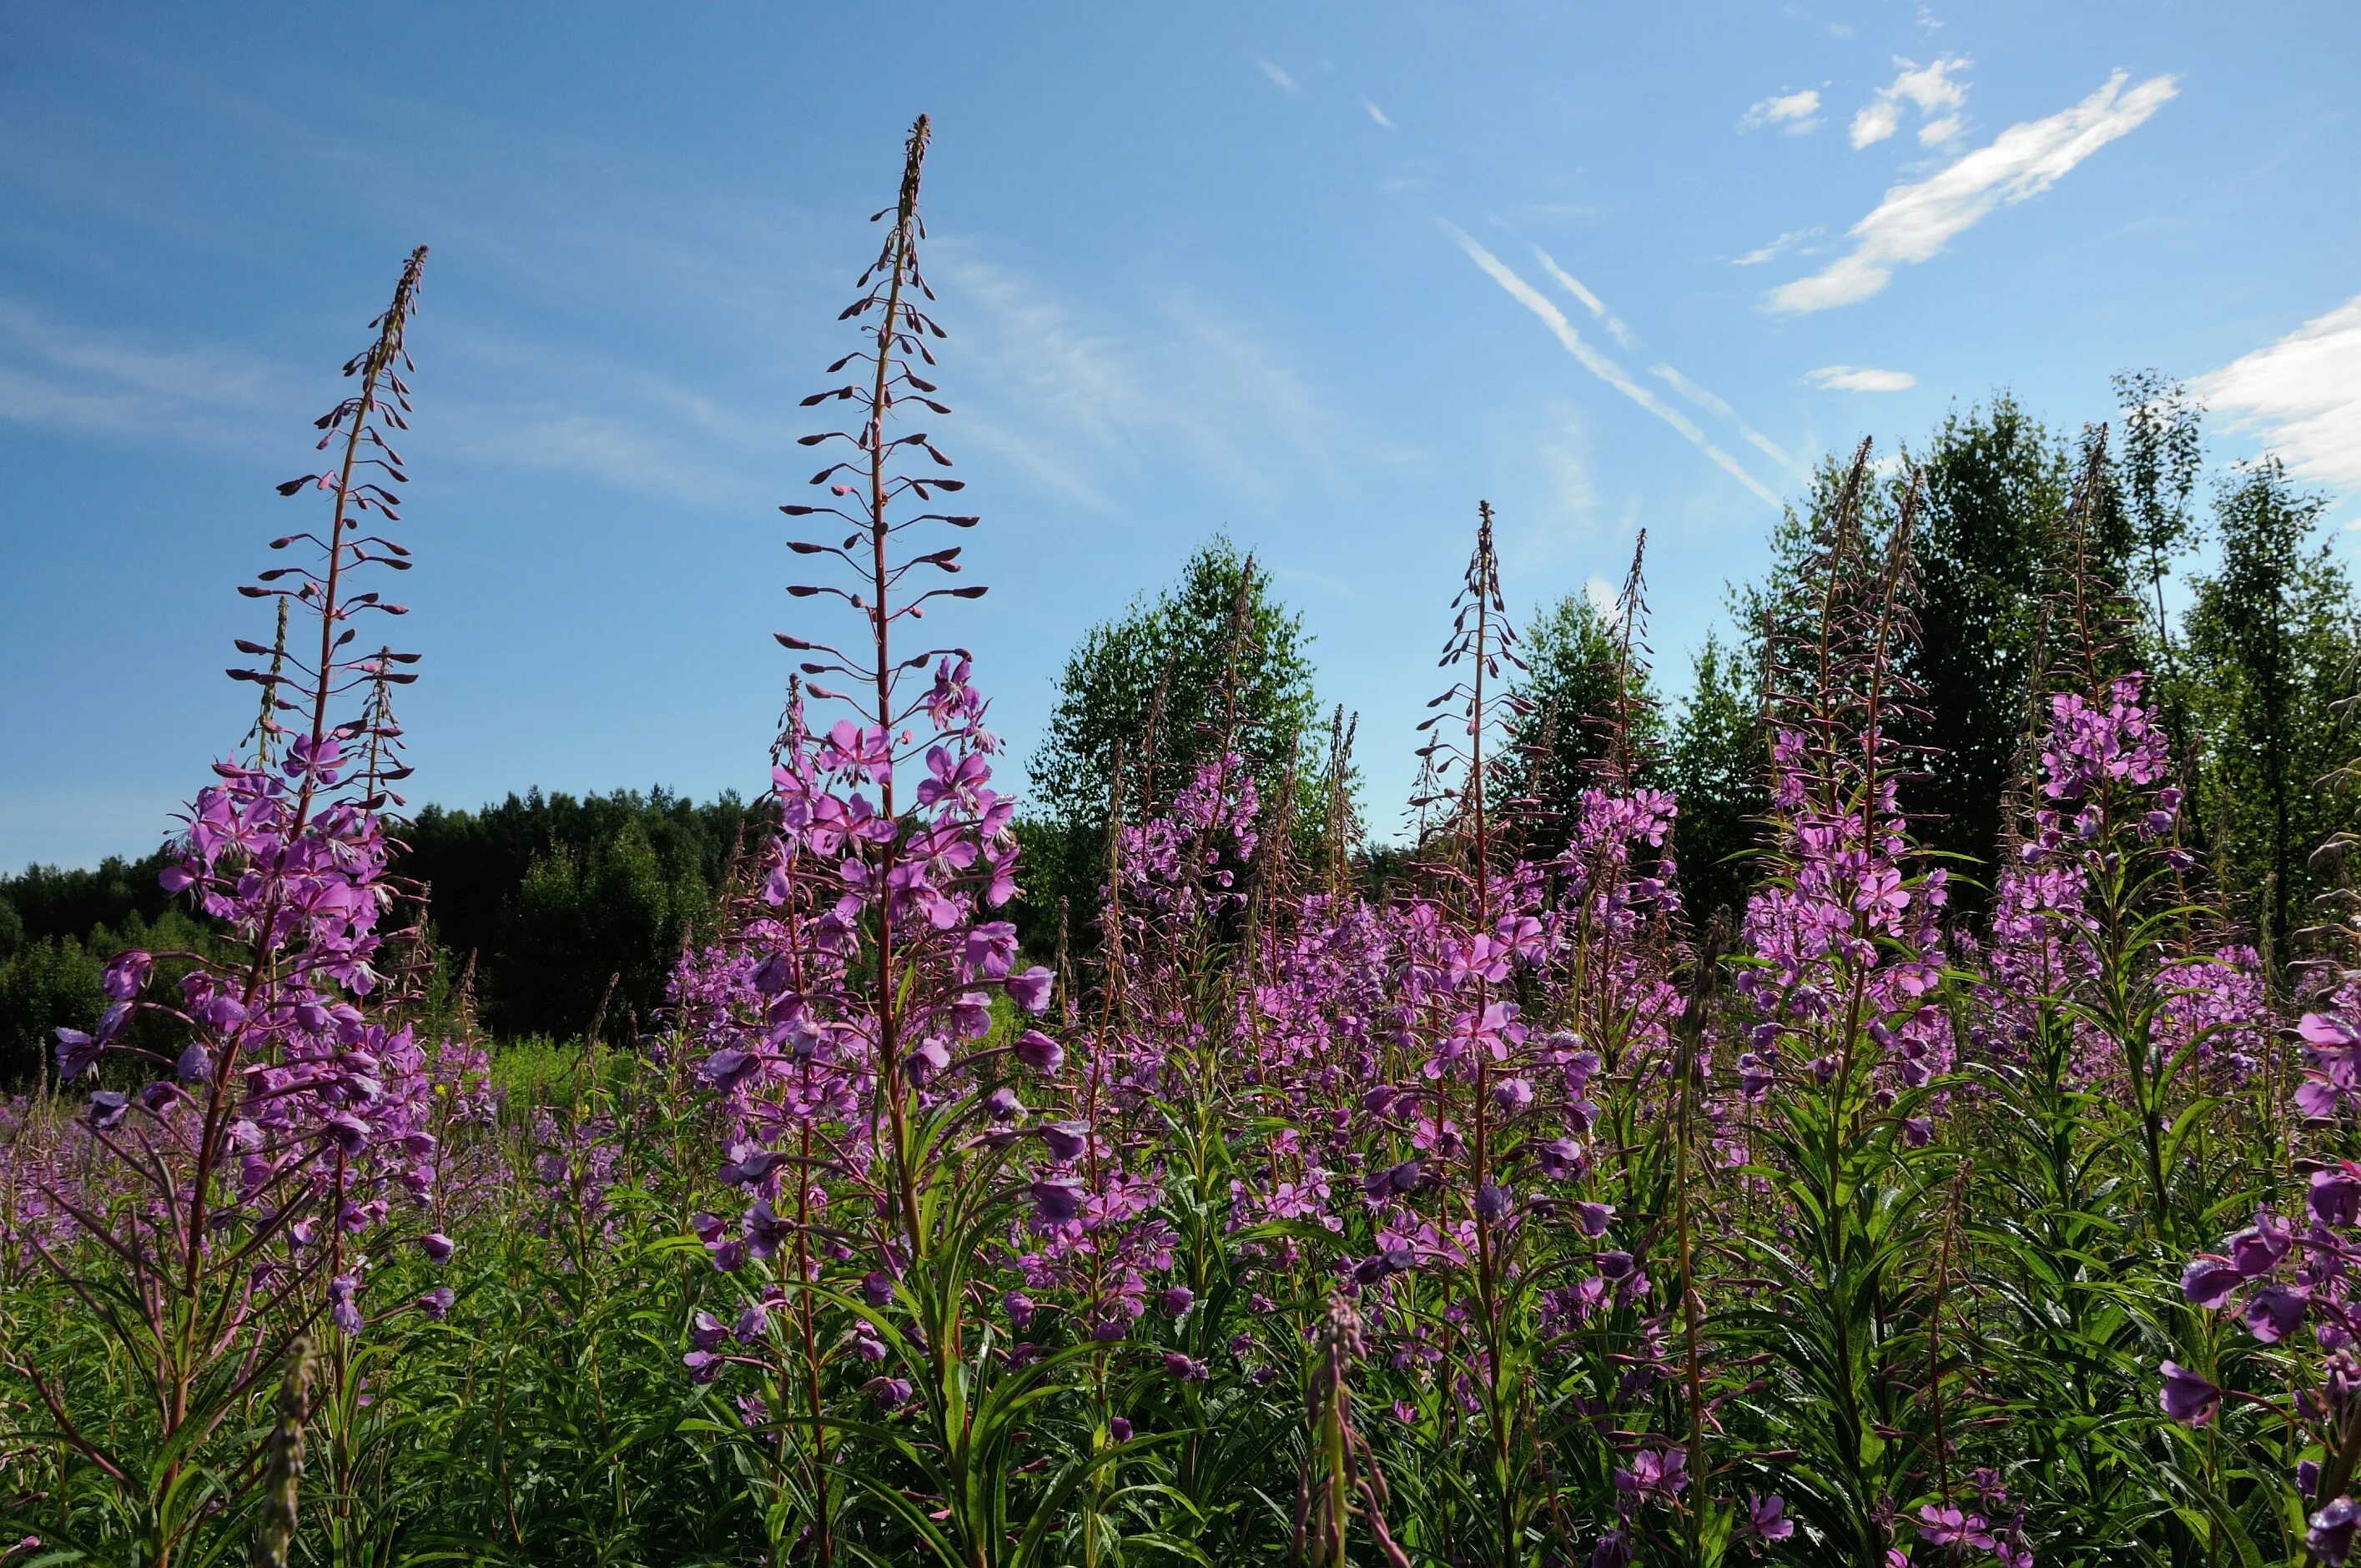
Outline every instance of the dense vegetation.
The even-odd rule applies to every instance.
[[[262,713],[154,861],[13,880],[0,926],[13,1018],[71,1003],[45,1081],[0,1113],[0,1535],[26,1563],[556,1563],[1569,1564],[2344,1563],[2361,1528],[2361,1351],[2349,1295],[2361,1211],[2361,922],[2344,893],[2353,595],[2307,501],[2268,460],[2224,479],[2199,557],[2193,407],[2158,377],[2127,379],[2125,427],[2060,441],[2002,397],[1882,468],[1868,445],[1827,467],[1670,716],[1648,674],[1642,559],[1610,606],[1571,599],[1517,626],[1484,504],[1464,580],[1436,598],[1444,668],[1402,842],[1373,848],[1357,817],[1350,717],[1321,707],[1301,626],[1225,542],[1083,642],[1021,824],[971,660],[912,614],[962,598],[951,459],[903,415],[943,416],[917,246],[923,118],[834,383],[799,552],[837,575],[798,586],[793,684],[763,803],[548,796],[402,821],[400,692],[412,663],[376,635],[399,500],[418,251],[323,427],[332,466],[281,487],[327,498],[303,562],[248,587],[283,606],[275,642],[244,642]]]

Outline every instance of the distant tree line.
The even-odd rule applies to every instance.
[[[2118,416],[2105,448],[2043,425],[2005,391],[1946,417],[1921,445],[1904,445],[1862,508],[1861,528],[1883,535],[1910,510],[1918,636],[1899,665],[1914,695],[1902,738],[1925,759],[1903,802],[1958,870],[1958,901],[1975,909],[2015,828],[2003,805],[2033,762],[2026,750],[2067,510],[2085,465],[2101,466],[2092,573],[2118,595],[2127,629],[2121,662],[2150,672],[2183,771],[2187,823],[2233,920],[2279,962],[2301,953],[2315,904],[2340,873],[2311,853],[2339,825],[2341,804],[2320,783],[2350,751],[2340,713],[2361,657],[2361,600],[2323,532],[2323,506],[2268,457],[2202,480],[2198,407],[2178,385],[2148,370],[2117,377]],[[1267,818],[1291,835],[1301,861],[1383,882],[1392,853],[1362,818],[1350,717],[1319,700],[1309,633],[1250,556],[1219,535],[1187,559],[1174,582],[1087,630],[1068,659],[1025,795],[1017,922],[1027,948],[1047,959],[1060,939],[1093,944],[1112,825],[1158,808],[1224,745],[1242,755],[1259,782]],[[660,789],[580,797],[535,790],[474,811],[426,806],[408,827],[400,872],[426,884],[448,984],[470,969],[478,1017],[497,1036],[622,1035],[654,1014],[680,948],[712,928],[735,848],[758,835],[764,807],[730,795],[700,804]],[[1690,652],[1687,693],[1667,706],[1618,609],[1570,595],[1523,615],[1528,667],[1516,680],[1530,707],[1490,785],[1527,835],[1564,831],[1592,773],[1610,707],[1626,712],[1640,779],[1679,794],[1676,849],[1685,903],[1697,919],[1744,904],[1768,744],[1759,721],[1763,681],[1782,679],[1764,650],[1812,614],[1795,595],[1815,527],[1840,493],[1845,457],[1830,457],[1773,532],[1772,565],[1758,581],[1729,586],[1729,622]],[[33,1079],[51,1028],[95,1020],[103,959],[123,946],[195,948],[206,927],[157,886],[161,852],[81,872],[38,866],[0,881],[0,1083]]]
[[[478,1018],[495,1036],[581,1036],[597,1020],[607,1037],[620,1039],[660,1007],[669,969],[684,944],[712,929],[733,847],[756,839],[762,809],[729,795],[700,804],[661,789],[579,797],[534,790],[473,811],[427,806],[403,830],[398,873],[425,884],[446,988],[470,971]],[[201,951],[213,938],[207,924],[160,888],[156,876],[170,857],[163,849],[135,861],[110,858],[93,871],[37,866],[0,880],[0,1085],[36,1080],[51,1031],[59,1025],[90,1028],[104,1004],[99,979],[105,958],[125,947]]]

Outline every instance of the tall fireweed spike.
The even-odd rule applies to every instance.
[[[305,1427],[309,1419],[315,1363],[311,1338],[298,1334],[288,1346],[273,1428],[269,1437],[262,1483],[262,1497],[250,1555],[251,1568],[286,1568],[298,1524],[300,1483],[305,1468]]]

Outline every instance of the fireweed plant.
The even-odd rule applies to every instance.
[[[393,878],[406,657],[367,631],[395,501],[416,258],[323,432],[324,521],[279,543],[318,554],[247,588],[277,601],[277,635],[246,644],[259,718],[191,808],[170,881],[212,926],[208,951],[117,957],[98,1027],[60,1036],[56,1085],[0,1108],[0,1562],[939,1564],[960,1568],[1233,1562],[1421,1568],[2345,1563],[2361,1519],[2361,1362],[2348,1277],[2361,1259],[2361,990],[2254,950],[2192,861],[2140,627],[2096,569],[2111,476],[2099,432],[2056,538],[2006,855],[1971,922],[1915,816],[1922,696],[1905,684],[1920,478],[1905,467],[1881,509],[1866,444],[1837,481],[1760,640],[1761,827],[1742,908],[1685,908],[1648,689],[1642,559],[1604,619],[1598,712],[1534,712],[1488,505],[1448,609],[1409,845],[1359,858],[1345,715],[1314,745],[1255,733],[1257,617],[1242,587],[1206,694],[1158,693],[1108,768],[1098,893],[1059,910],[1056,952],[1019,948],[1014,810],[970,654],[931,630],[964,587],[932,297],[919,266],[923,118],[825,389],[812,493],[786,507],[805,561],[767,803],[730,861],[720,919],[683,946],[662,1016],[492,1052],[474,1022],[470,961],[434,946],[423,890]],[[1593,762],[1562,798],[1520,798],[1520,747],[1580,728]]]
[[[355,389],[316,422],[327,467],[280,485],[280,493],[326,492],[322,525],[272,543],[317,552],[310,564],[271,568],[241,592],[286,606],[277,650],[241,641],[241,652],[272,655],[271,670],[232,670],[264,691],[253,760],[222,761],[189,811],[181,855],[162,875],[223,931],[219,953],[170,955],[187,967],[174,994],[159,994],[155,954],[125,951],[106,966],[108,1008],[94,1031],[58,1030],[58,1076],[69,1084],[111,1064],[114,1086],[91,1092],[83,1118],[81,1181],[49,1180],[39,1190],[81,1245],[60,1248],[37,1232],[22,1243],[65,1287],[111,1343],[136,1423],[100,1419],[92,1397],[43,1365],[38,1345],[12,1343],[9,1368],[36,1393],[70,1467],[96,1472],[108,1508],[92,1527],[70,1521],[60,1544],[96,1543],[164,1568],[210,1516],[250,1502],[266,1456],[237,1424],[251,1398],[274,1387],[289,1347],[317,1324],[335,1339],[364,1332],[369,1274],[433,1186],[423,1051],[401,1016],[413,976],[399,959],[421,912],[386,875],[388,783],[401,772],[387,690],[409,680],[410,653],[350,654],[363,616],[404,612],[358,583],[368,567],[406,569],[408,551],[375,529],[396,521],[401,460],[389,437],[407,426],[406,344],[425,250],[407,261],[370,345],[344,367]],[[183,1043],[170,1059],[126,1043],[126,1027],[142,1012],[169,1016]]]

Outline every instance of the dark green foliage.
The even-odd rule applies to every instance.
[[[2213,508],[2219,565],[2193,579],[2194,601],[2187,617],[2188,661],[2184,698],[2202,747],[2200,815],[2241,916],[2261,932],[2282,960],[2294,956],[2289,938],[2304,924],[2322,886],[2309,853],[2341,824],[2344,808],[2322,782],[2351,751],[2332,707],[2349,689],[2358,652],[2351,577],[2319,532],[2325,503],[2294,490],[2277,459],[2265,459],[2225,480]]]
[[[1986,407],[1948,416],[1924,453],[1905,453],[1905,461],[1923,469],[1924,492],[1914,532],[1919,635],[1900,663],[1922,715],[1897,727],[1904,742],[1926,749],[1927,776],[1906,798],[1912,808],[1930,815],[1923,832],[1930,849],[1970,859],[1967,874],[1987,883],[1994,872],[2003,828],[2001,802],[2020,765],[2048,563],[2072,487],[2072,463],[2065,447],[2004,390]],[[1900,505],[1898,487],[1883,499],[1888,518]]]
[[[0,882],[0,1091],[27,1087],[38,1080],[57,1027],[92,1028],[106,1003],[99,981],[105,959],[128,947],[164,952],[204,950],[212,939],[207,924],[185,912],[157,883],[156,874],[167,857],[161,850],[134,863],[110,857],[95,870],[67,871],[38,865]],[[136,1022],[131,1037],[135,1044],[161,1047],[170,1033],[160,1019]],[[185,972],[186,962],[166,958],[159,970],[170,981]]]
[[[1059,901],[1068,900],[1077,942],[1092,928],[1105,861],[1105,829],[1115,758],[1123,756],[1126,820],[1137,819],[1145,797],[1166,801],[1226,736],[1274,801],[1291,765],[1305,781],[1317,777],[1320,718],[1302,619],[1273,594],[1269,576],[1219,534],[1188,559],[1174,585],[1088,630],[1068,659],[1044,740],[1031,760],[1017,918],[1028,949],[1044,950],[1054,941]]]
[[[1516,818],[1532,849],[1554,851],[1567,841],[1583,790],[1595,782],[1596,763],[1606,750],[1617,712],[1629,710],[1638,730],[1629,738],[1643,779],[1653,783],[1663,738],[1648,671],[1634,662],[1627,691],[1620,671],[1625,663],[1619,629],[1586,595],[1566,595],[1540,612],[1526,630],[1522,652],[1527,667],[1511,687],[1531,707],[1511,728],[1510,748],[1494,777],[1492,795]]]
[[[104,959],[72,938],[42,937],[0,962],[0,1086],[19,1086],[35,1080],[54,1027],[66,1026],[88,1030],[93,1028],[105,1003],[100,981]]]
[[[759,810],[728,793],[704,805],[660,789],[581,797],[536,790],[472,812],[428,806],[402,834],[409,845],[396,870],[427,885],[435,938],[456,959],[476,959],[478,996],[484,1022],[497,1036],[578,1035],[591,1024],[610,977],[620,977],[607,1016],[611,1037],[634,1015],[644,1024],[662,1003],[664,981],[684,941],[708,926],[734,848],[759,842]]]
[[[83,937],[98,927],[121,929],[135,916],[150,923],[177,903],[158,883],[158,874],[171,857],[168,848],[160,848],[135,862],[110,856],[94,870],[69,870],[36,864],[17,874],[0,878],[0,960],[11,957],[21,945],[46,938]]]
[[[1692,689],[1672,733],[1666,760],[1671,786],[1680,802],[1675,839],[1684,905],[1695,921],[1703,923],[1720,908],[1741,915],[1752,879],[1746,858],[1761,839],[1759,819],[1768,802],[1760,779],[1767,754],[1751,670],[1711,632],[1694,660]]]

